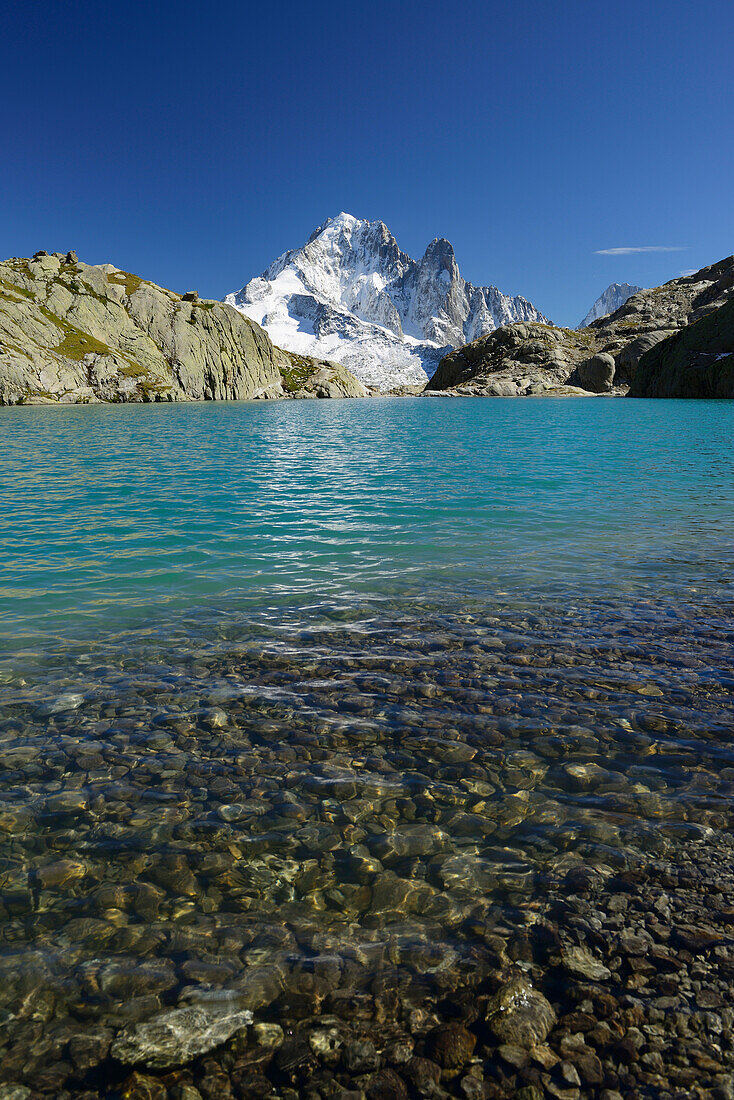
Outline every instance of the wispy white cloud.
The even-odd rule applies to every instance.
[[[678,273],[679,277],[684,277],[692,275],[696,273],[698,269],[685,269]]]
[[[626,255],[638,253],[675,252],[685,250],[687,246],[637,246],[633,247],[618,247],[596,250],[594,254],[601,255]]]

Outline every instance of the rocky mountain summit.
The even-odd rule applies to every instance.
[[[200,300],[196,291],[182,296],[108,264],[90,265],[79,261],[75,253],[38,253],[31,259],[15,258],[0,263],[0,404],[251,399],[293,396],[364,396],[368,392],[345,368],[332,363],[289,354],[274,346],[265,332],[240,312],[220,302]]]
[[[263,327],[278,345],[298,353],[321,356],[344,363],[362,382],[384,390],[400,385],[423,384],[447,351],[514,321],[547,321],[526,298],[506,296],[494,287],[476,287],[462,279],[451,244],[445,238],[432,240],[419,262],[402,252],[384,222],[360,220],[343,212],[318,228],[304,246],[284,253],[262,274],[225,299]]]
[[[577,327],[581,329],[598,319],[614,312],[618,309],[633,295],[639,292],[645,288],[627,283],[612,283],[606,289],[595,301],[583,320]]]
[[[615,312],[578,331],[538,323],[509,325],[445,356],[426,388],[430,391],[450,391],[471,395],[502,396],[535,395],[551,391],[623,392],[633,380],[642,357],[662,342],[713,314],[734,298],[734,255],[689,276],[675,279],[657,288],[636,292]],[[651,370],[650,379],[659,377],[651,359],[645,359],[643,375]],[[674,347],[688,351],[690,335]],[[694,372],[689,374],[686,389],[695,390]],[[706,396],[700,387],[687,396]],[[673,386],[668,372],[662,388]],[[635,381],[632,393],[640,391]],[[711,380],[705,386],[718,386]],[[657,381],[648,383],[656,389]]]

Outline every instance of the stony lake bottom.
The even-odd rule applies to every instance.
[[[587,399],[424,399],[3,409],[0,419],[0,1097],[256,1098],[555,1097],[734,1097],[734,403]]]

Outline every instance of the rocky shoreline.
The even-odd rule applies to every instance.
[[[428,390],[472,396],[530,396],[580,392],[627,394],[637,397],[733,397],[734,389],[734,323],[731,304],[734,291],[734,256],[654,289],[638,291],[618,309],[578,331],[535,322],[506,325],[446,355],[428,384]]]
[[[265,332],[230,305],[200,298],[195,290],[179,295],[110,264],[92,265],[80,261],[75,252],[49,254],[43,250],[30,258],[14,258],[0,263],[0,406],[258,399],[360,397],[368,395],[365,387],[341,365],[290,353],[274,346]]]

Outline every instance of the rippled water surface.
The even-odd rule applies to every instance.
[[[343,596],[486,591],[500,586],[532,598],[554,586],[575,591],[689,590],[700,584],[719,589],[730,581],[734,493],[731,404],[589,400],[477,401],[422,399],[389,401],[126,407],[4,409],[0,424],[3,637],[15,648],[19,637],[91,635],[129,622],[135,626],[195,608],[223,610]]]
[[[597,400],[386,400],[0,410],[0,884],[0,1078],[49,1095],[112,1095],[134,1060],[135,1027],[181,1005],[235,1003],[295,1034],[314,1015],[427,1034],[444,1012],[465,1018],[516,971],[546,990],[558,1013],[580,973],[562,963],[570,949],[603,948],[622,921],[615,893],[647,875],[649,900],[668,897],[668,931],[712,919],[700,899],[729,873],[734,775],[734,403]],[[665,1011],[693,1010],[702,984],[724,1003],[730,978],[701,972],[658,979],[621,953],[601,978]],[[493,1061],[493,1038],[475,1026],[497,1097],[535,1079]],[[595,926],[556,913],[571,891],[596,890]],[[276,1059],[273,1096],[307,1061]],[[647,929],[664,928],[659,905]],[[452,1069],[442,1087],[460,1089]]]

